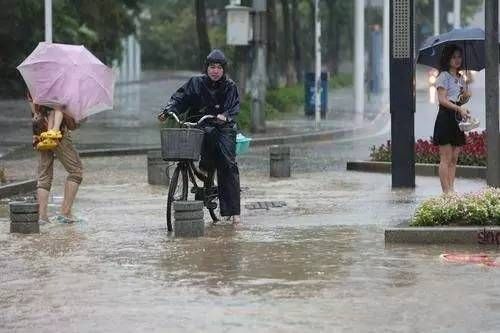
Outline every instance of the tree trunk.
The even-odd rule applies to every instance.
[[[207,25],[206,12],[205,0],[195,0],[196,24],[198,38],[199,52],[199,60],[201,68],[203,68],[205,61],[206,57],[211,50],[210,41],[208,35]]]
[[[268,80],[268,87],[271,89],[277,88],[279,84],[279,70],[277,60],[277,29],[276,6],[276,0],[268,0],[267,4],[268,8],[267,13],[267,56]]]
[[[289,0],[281,0],[282,6],[284,27],[283,48],[285,64],[286,84],[288,86],[294,85],[296,82],[296,76],[293,63],[292,50],[291,35],[292,35],[290,27],[290,19]]]
[[[327,63],[328,71],[333,74],[337,74],[338,62],[338,52],[339,44],[338,46],[340,32],[338,29],[339,27],[338,20],[336,20],[336,0],[331,0],[327,2],[328,6],[328,10],[327,33],[327,48],[328,54]]]
[[[302,62],[301,48],[300,43],[300,32],[301,32],[299,16],[298,13],[297,0],[292,0],[292,30],[293,28],[292,35],[294,52],[294,56],[295,70],[297,77],[297,81],[302,82],[303,80],[303,74],[304,70]]]
[[[309,40],[310,44],[307,44],[306,52],[307,58],[307,64],[306,69],[310,72],[314,72],[315,66],[315,36],[315,0],[310,0],[308,1],[310,8],[310,16],[309,20],[310,20],[309,24],[310,30]]]
[[[239,89],[240,95],[240,99],[246,94],[246,85],[249,73],[248,63],[249,59],[248,58],[248,54],[249,48],[246,46],[236,46],[236,55],[235,64],[237,67],[235,74],[235,80]],[[230,67],[234,68],[233,66]]]

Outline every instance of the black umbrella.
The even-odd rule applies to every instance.
[[[440,70],[440,58],[444,48],[451,45],[456,45],[463,49],[463,68],[466,70],[472,70],[479,71],[485,68],[485,31],[479,28],[466,28],[462,29],[455,29],[449,32],[439,35],[427,38],[418,54],[417,63],[427,65]]]

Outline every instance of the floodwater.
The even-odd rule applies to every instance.
[[[485,252],[500,258],[498,248],[431,246],[385,246],[383,228],[407,220],[418,202],[440,192],[436,178],[419,178],[417,190],[390,191],[389,176],[329,170],[318,173],[295,174],[291,179],[262,181],[263,173],[257,169],[242,173],[243,203],[280,200],[287,203],[286,207],[267,210],[244,210],[244,223],[236,228],[228,225],[207,226],[205,238],[181,239],[167,234],[164,219],[166,188],[145,185],[143,156],[84,160],[88,176],[79,193],[76,213],[86,221],[73,225],[54,224],[42,227],[40,235],[13,235],[8,232],[8,216],[4,205],[0,212],[0,331],[11,332],[202,332],[469,332],[496,332],[500,327],[500,269],[477,265],[460,265],[441,262],[438,255],[448,252]],[[461,190],[475,190],[484,186],[481,181],[459,180]]]

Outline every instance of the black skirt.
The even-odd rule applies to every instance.
[[[436,120],[434,129],[433,140],[433,144],[438,146],[451,145],[456,147],[465,145],[466,141],[465,134],[459,129],[458,124],[461,120],[461,116],[456,112],[452,110],[440,105],[438,114]]]

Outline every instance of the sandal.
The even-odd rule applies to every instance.
[[[50,139],[44,139],[44,140],[38,143],[36,147],[37,150],[42,151],[46,151],[55,149],[58,146],[58,142],[54,140]]]
[[[42,140],[49,139],[58,140],[62,138],[62,134],[61,131],[57,130],[48,130],[48,131],[41,133],[40,137]]]

